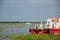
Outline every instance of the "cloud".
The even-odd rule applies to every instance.
[[[57,4],[58,6],[57,0],[4,0],[1,2],[3,6],[2,7],[2,11],[1,12],[3,13],[0,13],[0,20],[7,21],[17,21],[15,20],[20,21],[28,21],[26,20],[30,21],[46,21],[46,18],[51,17],[55,16],[53,17],[58,16],[60,15],[58,14],[56,8],[57,10]],[[45,20],[43,20],[43,19],[44,19]]]

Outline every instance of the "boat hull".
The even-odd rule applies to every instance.
[[[60,29],[47,29],[37,30],[30,28],[29,31],[31,34],[60,34]]]

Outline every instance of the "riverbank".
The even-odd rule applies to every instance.
[[[59,40],[58,36],[60,35],[60,34],[53,34],[55,35],[49,34],[30,34],[22,35],[22,34],[18,36],[16,35],[7,35],[0,37],[3,38],[9,38],[13,40]]]

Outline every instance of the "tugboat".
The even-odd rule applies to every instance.
[[[41,21],[41,24],[37,24],[36,23],[35,28],[29,28],[29,32],[32,34],[60,34],[60,20],[57,16],[56,18],[47,19],[47,24],[46,22],[44,29],[43,27],[43,23]]]

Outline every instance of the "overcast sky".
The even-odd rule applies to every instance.
[[[42,21],[46,21],[47,18],[57,17],[56,16],[60,17],[60,0],[0,0],[0,21],[20,21],[22,22],[29,21],[31,22],[36,21],[34,22],[39,21],[37,22]]]

